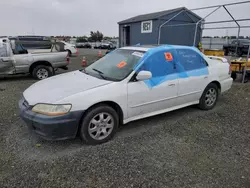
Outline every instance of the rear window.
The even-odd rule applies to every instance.
[[[6,44],[2,43],[0,43],[0,57],[8,57],[7,48]]]

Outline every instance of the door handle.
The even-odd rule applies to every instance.
[[[176,85],[174,84],[169,84],[168,86],[172,87]]]
[[[207,79],[208,77],[209,76],[205,76],[204,79]]]

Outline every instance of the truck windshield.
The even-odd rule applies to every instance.
[[[102,58],[92,64],[86,68],[83,72],[92,76],[99,77],[99,78],[114,81],[120,81],[127,77],[132,71],[134,66],[135,66],[142,57],[143,56],[145,52],[138,51],[132,50],[120,49],[118,49],[108,54]]]

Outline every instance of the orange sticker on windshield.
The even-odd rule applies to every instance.
[[[165,55],[165,59],[168,61],[173,61],[173,57],[171,53],[169,52],[164,53]]]
[[[123,61],[118,64],[117,65],[118,68],[122,68],[128,64],[124,61]]]

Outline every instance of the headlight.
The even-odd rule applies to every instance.
[[[35,105],[32,109],[32,111],[38,113],[50,116],[55,116],[67,114],[70,110],[72,106],[71,104],[61,104],[63,105],[59,104],[57,105],[51,104],[39,104]]]

